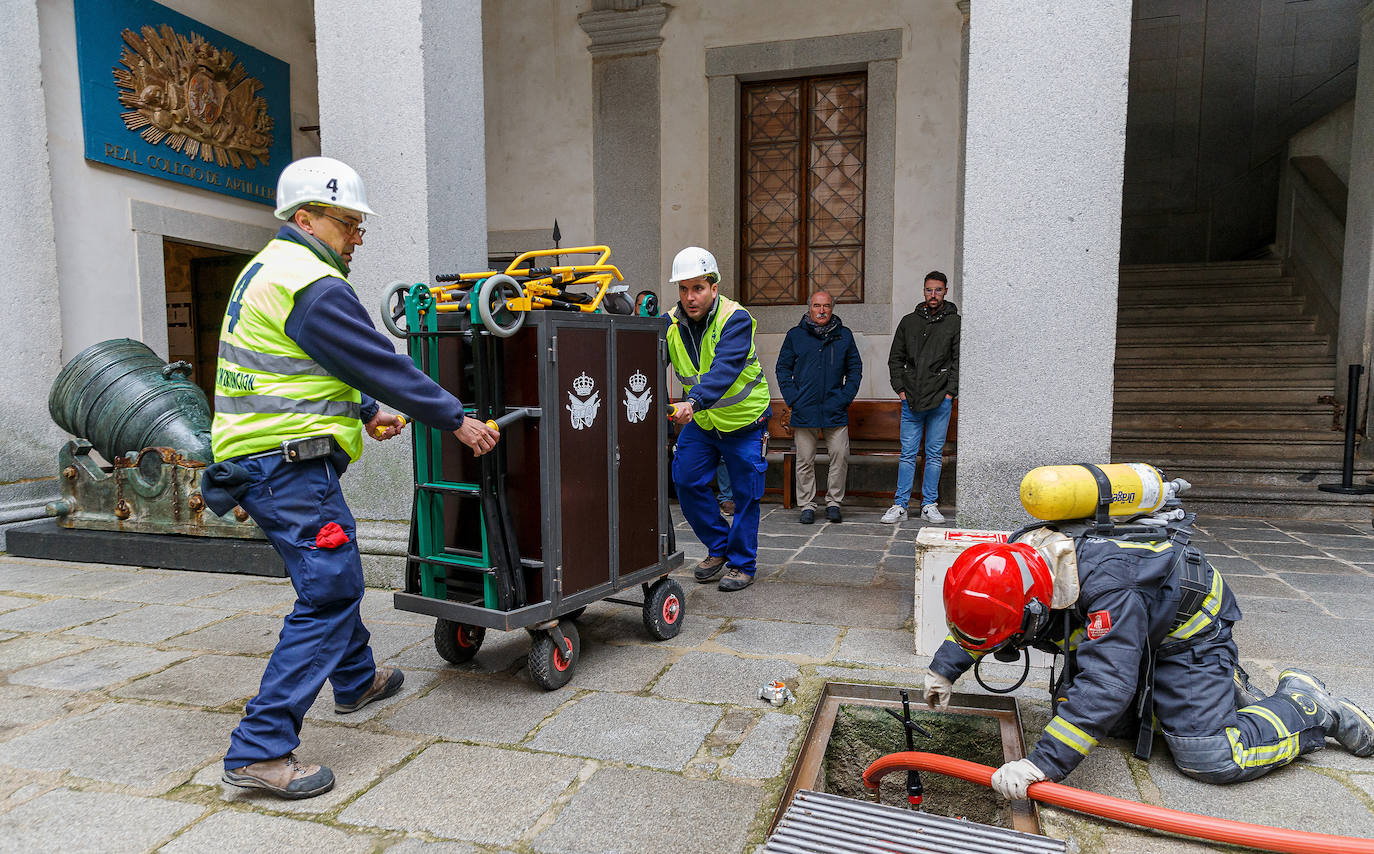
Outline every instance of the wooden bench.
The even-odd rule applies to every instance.
[[[901,400],[896,399],[855,399],[848,408],[850,445],[849,456],[900,457]],[[782,501],[784,509],[794,506],[796,454],[793,431],[790,423],[791,411],[782,399],[773,399],[771,403],[772,415],[768,424],[770,456],[780,452],[782,468]],[[956,457],[958,402],[956,398],[953,405],[942,458],[947,466]],[[895,490],[896,482],[894,478],[890,489],[882,492],[846,490],[849,495],[876,496],[889,495]],[[918,459],[915,489],[919,490],[924,463],[923,449]],[[822,429],[822,439],[817,448],[817,461],[826,453]],[[817,497],[824,494],[825,480],[817,476]]]

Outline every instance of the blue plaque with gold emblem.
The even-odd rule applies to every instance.
[[[74,0],[86,159],[273,206],[277,177],[292,158],[289,64],[150,0]]]

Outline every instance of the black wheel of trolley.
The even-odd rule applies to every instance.
[[[529,668],[534,682],[546,690],[555,690],[567,684],[580,657],[580,640],[575,624],[570,621],[560,621],[559,625],[568,646],[560,648],[549,631],[541,631],[535,634],[529,656]]]
[[[685,597],[682,587],[675,579],[663,578],[652,585],[647,592],[643,609],[643,623],[650,636],[657,640],[668,640],[678,635],[681,629],[685,608]]]
[[[558,619],[571,621],[579,619],[583,615],[586,610],[586,606],[585,605],[563,615]]]
[[[464,624],[441,618],[436,621],[434,636],[435,647],[440,656],[450,663],[459,664],[469,661],[476,655],[485,637],[486,627]]]

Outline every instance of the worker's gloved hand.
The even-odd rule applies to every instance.
[[[995,792],[1002,797],[1009,800],[1018,799],[1026,799],[1028,787],[1034,783],[1047,780],[1047,775],[1028,759],[1024,758],[1003,764],[992,776],[991,785]]]
[[[459,440],[472,449],[475,456],[479,456],[484,453],[493,449],[499,438],[499,433],[488,426],[476,417],[465,417],[454,433]]]
[[[953,685],[951,681],[933,670],[927,670],[924,685],[924,698],[928,707],[942,711],[948,710]]]

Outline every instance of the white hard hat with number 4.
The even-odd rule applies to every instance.
[[[283,169],[278,181],[275,216],[286,221],[301,205],[312,203],[334,206],[368,215],[377,215],[368,205],[362,180],[356,171],[343,162],[330,157],[312,156],[293,161]]]
[[[678,252],[673,261],[670,282],[677,282],[706,275],[710,283],[715,284],[721,280],[716,259],[709,251],[699,247],[688,247]]]

